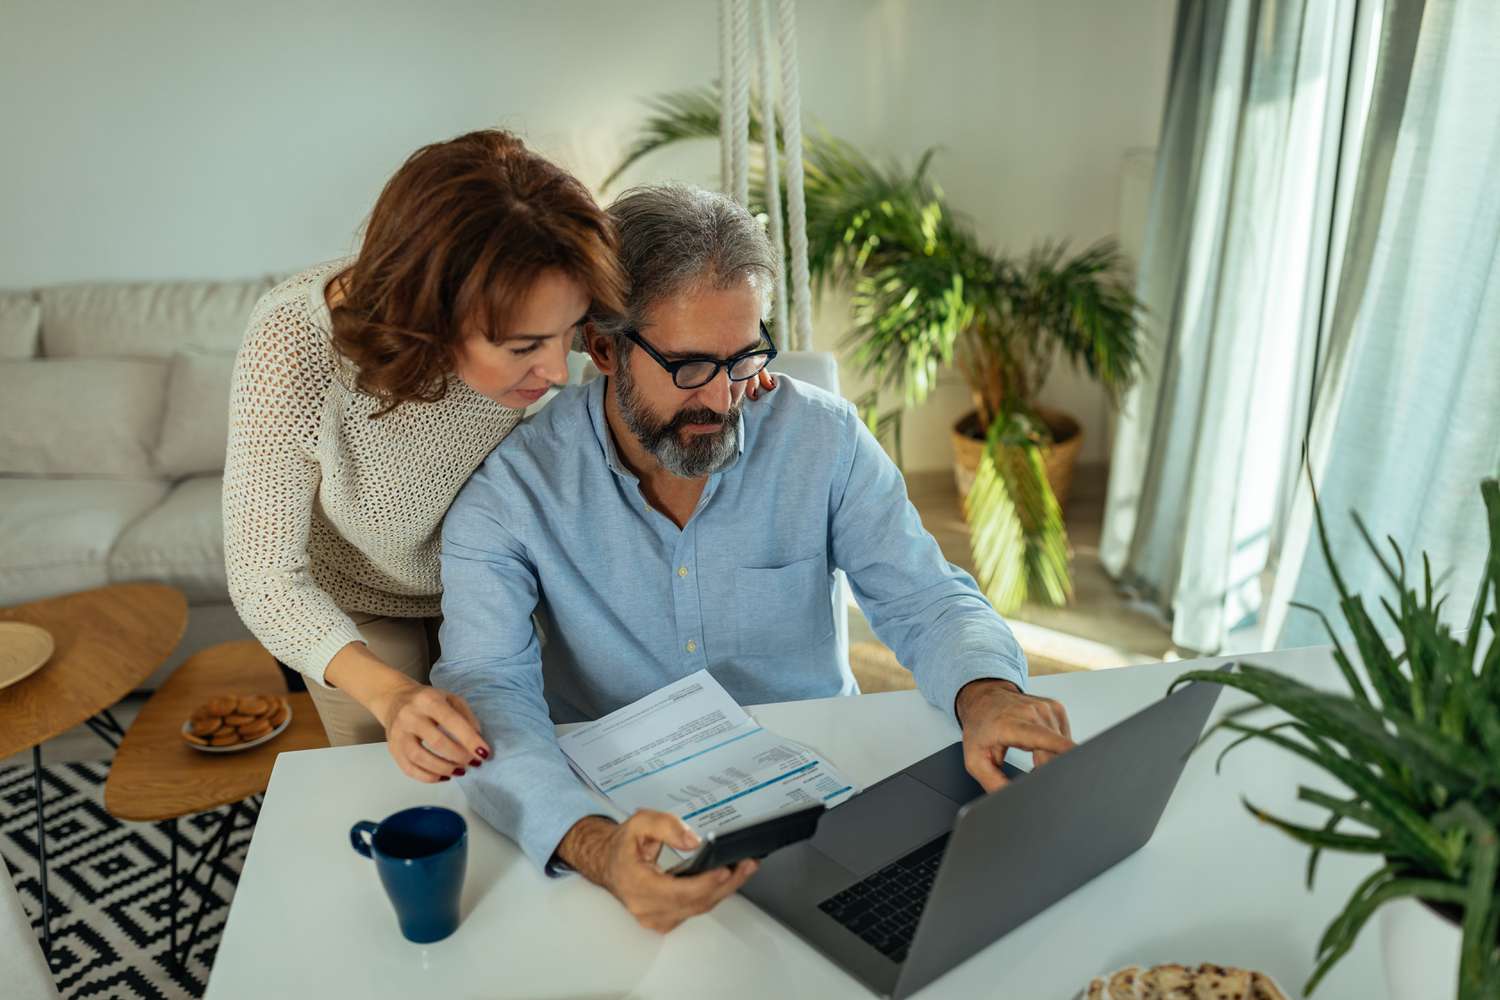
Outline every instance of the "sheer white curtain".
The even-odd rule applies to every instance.
[[[1217,650],[1229,629],[1257,612],[1285,481],[1287,447],[1303,435],[1301,403],[1311,377],[1321,297],[1336,212],[1338,167],[1347,120],[1359,118],[1363,49],[1355,40],[1373,36],[1350,0],[1232,0],[1227,3],[1181,4],[1168,100],[1138,290],[1148,309],[1152,341],[1145,377],[1125,401],[1114,453],[1100,558],[1111,573],[1171,617],[1175,643],[1196,650]]]
[[[1490,0],[1232,0],[1222,4],[1183,3],[1139,289],[1159,341],[1146,378],[1127,401],[1114,457],[1101,554],[1108,570],[1171,616],[1175,642],[1194,650],[1221,650],[1235,625],[1259,623],[1252,642],[1265,648],[1322,641],[1315,618],[1287,611],[1294,600],[1336,612],[1327,571],[1312,545],[1309,470],[1318,482],[1344,576],[1373,599],[1384,583],[1346,514],[1357,508],[1379,538],[1388,534],[1414,557],[1425,548],[1438,568],[1449,568],[1450,615],[1466,618],[1485,540],[1477,481],[1500,470],[1500,43],[1500,4]]]
[[[1412,557],[1425,549],[1437,571],[1447,571],[1448,617],[1455,623],[1468,619],[1486,543],[1479,479],[1500,473],[1500,5],[1490,0],[1428,0],[1422,13],[1410,78],[1390,155],[1381,212],[1356,221],[1350,244],[1363,240],[1372,246],[1368,276],[1351,288],[1344,282],[1312,422],[1311,461],[1341,571],[1358,591],[1384,592],[1381,574],[1346,514],[1356,508],[1378,539],[1390,535]],[[1310,540],[1311,496],[1301,479],[1286,522],[1275,584],[1266,614],[1266,636],[1279,646],[1322,641],[1321,628],[1311,616],[1287,610],[1292,599],[1331,611],[1337,603],[1328,573]]]

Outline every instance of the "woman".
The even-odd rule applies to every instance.
[[[428,686],[440,607],[439,534],[442,517],[464,481],[550,386],[567,380],[566,353],[589,313],[623,311],[625,288],[608,219],[580,183],[503,131],[485,130],[421,148],[398,170],[377,199],[357,258],[312,267],[267,293],[255,309],[235,364],[224,487],[225,555],[231,598],[249,629],[277,659],[302,673],[333,745],[385,740],[402,771],[421,782],[443,781],[490,756],[477,720],[461,698]]]

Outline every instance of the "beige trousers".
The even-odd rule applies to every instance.
[[[437,628],[440,618],[397,618],[352,612],[351,617],[370,651],[386,664],[425,684],[429,682],[430,669],[438,657]],[[341,746],[385,741],[385,732],[379,721],[353,698],[342,690],[326,687],[309,680],[307,686],[332,746]]]

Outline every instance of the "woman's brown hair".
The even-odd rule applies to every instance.
[[[356,366],[358,387],[382,400],[379,417],[405,402],[433,402],[444,398],[462,330],[472,324],[491,341],[503,340],[512,313],[541,272],[557,268],[579,283],[591,298],[591,312],[616,315],[624,310],[626,281],[618,261],[613,226],[582,184],[565,171],[527,149],[517,137],[503,130],[481,130],[417,149],[387,183],[373,208],[358,256],[343,281],[344,298],[331,310],[333,346]]]

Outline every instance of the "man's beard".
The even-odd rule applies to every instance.
[[[690,479],[701,478],[722,470],[732,462],[737,452],[736,434],[740,405],[737,401],[724,415],[701,407],[681,411],[668,421],[662,422],[652,415],[623,358],[615,377],[618,406],[625,424],[647,451],[673,476]],[[721,424],[718,432],[694,435],[684,442],[680,430],[687,425]]]

